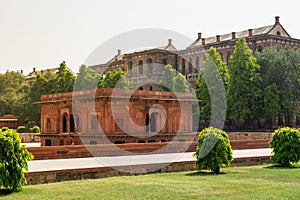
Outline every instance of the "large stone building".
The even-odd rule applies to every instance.
[[[165,142],[173,141],[175,136],[177,141],[193,140],[195,135],[192,129],[192,105],[195,101],[190,93],[177,93],[154,91],[150,91],[110,89],[99,89],[85,91],[56,94],[43,95],[39,103],[41,107],[41,142],[42,146],[54,146],[76,144],[102,144],[113,143],[117,144],[130,143]]]
[[[243,36],[246,40],[250,48],[254,51],[261,51],[267,47],[276,47],[282,49],[298,49],[300,46],[300,40],[291,37],[282,25],[279,17],[275,17],[275,24],[257,28],[251,28],[247,30],[221,35],[217,35],[212,37],[203,37],[202,33],[198,33],[197,39],[185,49],[181,50],[177,50],[172,44],[170,39],[167,46],[163,48],[158,48],[122,55],[120,49],[117,55],[107,63],[90,67],[101,73],[105,73],[105,71],[120,68],[128,72],[128,78],[134,86],[143,87],[139,89],[154,90],[159,90],[159,87],[150,85],[142,86],[144,82],[152,82],[147,79],[151,78],[155,81],[160,80],[162,68],[166,64],[170,64],[179,72],[185,75],[191,86],[195,88],[195,82],[198,78],[199,70],[203,61],[205,53],[211,46],[215,47],[220,54],[224,62],[229,63],[230,57],[233,53],[233,49],[236,41]]]

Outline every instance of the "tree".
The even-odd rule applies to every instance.
[[[211,47],[205,55],[205,60],[204,58],[203,64],[200,70],[200,75],[196,83],[197,83],[196,95],[199,100],[201,100],[199,107],[200,109],[200,115],[202,119],[211,119],[211,96],[218,97],[222,93],[226,92],[228,84],[229,79],[229,75],[227,66],[222,60],[221,56],[214,47]],[[208,89],[206,81],[210,81],[210,88]],[[222,83],[226,91],[222,91],[222,86],[218,83]]]
[[[112,88],[127,89],[131,89],[132,87],[129,81],[126,77],[126,72],[122,71],[119,67],[118,69],[112,71],[108,71],[103,79],[100,79],[100,81],[98,87],[101,88]]]
[[[261,111],[262,98],[261,97],[261,84],[260,67],[257,62],[246,42],[245,38],[238,39],[234,48],[234,53],[231,57],[229,68],[230,77],[229,81],[227,98],[229,107],[229,118],[234,120],[241,119],[245,119],[247,123],[255,119],[259,118]]]
[[[0,74],[0,116],[7,114],[11,114],[12,112],[13,106],[15,102],[23,96],[26,91],[28,87],[28,86],[25,81],[25,76],[17,72],[10,71],[6,71],[6,73],[2,74]]]
[[[40,124],[40,106],[36,104],[32,104],[35,102],[39,102],[42,94],[48,94],[52,93],[53,89],[54,81],[57,75],[51,72],[49,72],[45,74],[38,74],[31,86],[29,87],[27,92],[23,94],[21,98],[16,101],[13,106],[12,113],[16,116],[17,116],[19,121],[23,123],[32,124]]]
[[[167,64],[164,68],[162,75],[162,77],[159,83],[162,91],[170,92],[173,88],[173,79],[176,75],[176,71],[174,70],[170,64]]]
[[[218,174],[220,173],[220,167],[229,166],[232,161],[233,161],[232,150],[229,139],[228,135],[223,131],[219,129],[210,127],[202,130],[199,135],[197,148],[194,157],[196,157],[196,163],[195,165],[197,169],[209,169]]]
[[[277,163],[285,167],[289,167],[292,162],[295,163],[299,161],[300,159],[300,131],[296,129],[285,127],[286,128],[281,128],[276,130],[273,134],[272,140],[268,143],[272,149],[273,154],[271,158],[271,159],[273,163]]]
[[[74,84],[74,91],[80,91],[85,90],[96,89],[99,81],[100,79],[100,75],[97,75],[95,71],[87,67],[85,66],[87,65],[81,65],[76,80]]]
[[[24,145],[21,146],[21,141],[18,135],[15,130],[8,129],[10,130],[3,131],[5,132],[0,131],[0,187],[14,191],[22,190],[22,186],[26,181],[25,174],[28,170],[28,161],[33,159],[32,154],[26,150]]]
[[[173,79],[173,87],[172,91],[175,92],[183,92],[187,93],[189,92],[189,88],[187,84],[187,80],[186,80],[185,76],[180,73],[177,74],[179,75],[176,75]]]
[[[76,77],[73,75],[71,71],[67,69],[66,64],[64,61],[60,64],[60,66],[57,72],[56,73],[57,76],[55,78],[53,82],[53,88],[51,92],[52,93],[60,93],[69,92],[73,91],[73,88]]]
[[[262,71],[262,86],[265,91],[268,90],[271,92],[265,93],[264,94],[264,102],[265,100],[264,108],[268,108],[268,110],[264,110],[265,116],[269,118],[277,115],[281,115],[285,117],[285,121],[291,125],[291,118],[293,118],[295,114],[299,112],[300,84],[299,80],[300,74],[300,51],[290,50],[280,50],[276,48],[267,48],[260,52],[256,52],[255,55],[259,64],[260,64]],[[266,100],[271,100],[271,107],[266,104]],[[272,93],[275,93],[275,99]]]

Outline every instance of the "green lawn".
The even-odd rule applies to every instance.
[[[270,165],[261,165],[263,166],[243,167],[236,167],[221,169],[225,173],[218,175],[214,175],[207,172],[186,172],[158,174],[104,178],[91,180],[71,181],[57,183],[26,186],[23,191],[16,193],[4,195],[2,191],[0,199],[11,199],[16,200],[35,199],[39,200],[48,199],[58,200],[75,199],[171,199],[277,199],[300,199],[300,164],[296,167],[288,169],[284,168],[275,168]]]

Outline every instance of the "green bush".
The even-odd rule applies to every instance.
[[[19,126],[16,131],[18,132],[16,133],[24,133],[29,132],[26,128],[25,126]]]
[[[31,132],[36,133],[40,133],[40,127],[39,126],[35,126],[29,130],[31,130]]]
[[[193,157],[196,157],[196,162],[195,167],[198,169],[208,169],[216,173],[220,173],[220,167],[230,166],[230,164],[233,160],[232,152],[233,153],[230,143],[228,135],[223,131],[219,129],[210,127],[212,128],[207,128],[202,130],[199,135],[198,139],[198,143],[196,152]]]
[[[10,129],[4,132],[0,132],[0,189],[3,188],[14,191],[17,191],[22,189],[23,184],[26,184],[25,174],[28,170],[28,160],[33,160],[33,155],[25,149],[24,145],[21,146],[21,141],[19,135],[15,130]]]
[[[272,154],[273,154],[271,158],[272,162],[275,163],[279,164],[285,167],[287,167],[291,165],[291,163],[295,163],[299,161],[300,159],[300,131],[296,129],[287,127],[283,128],[281,128],[276,130],[273,134],[272,140],[268,143],[272,149]]]
[[[7,130],[9,130],[9,128],[7,127],[2,127],[1,130],[3,132]]]

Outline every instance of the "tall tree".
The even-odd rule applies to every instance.
[[[232,119],[245,119],[247,123],[258,118],[261,111],[261,84],[260,67],[247,44],[245,38],[239,38],[234,47],[234,53],[231,57],[229,68],[230,77],[229,82],[228,91],[228,95],[229,117]]]
[[[53,89],[51,93],[60,93],[69,92],[73,91],[73,88],[76,77],[73,75],[71,71],[67,69],[65,61],[63,61],[60,65],[60,66],[56,74],[57,75],[54,81]]]
[[[100,75],[97,75],[95,71],[87,67],[85,66],[87,65],[81,65],[76,80],[74,84],[74,90],[77,91],[88,90],[92,89],[96,89],[99,81],[100,79]]]
[[[24,93],[27,90],[28,86],[25,81],[25,76],[17,72],[10,71],[6,71],[6,73],[2,74],[0,74],[0,116],[7,114],[11,114],[13,105],[18,99],[22,97]]]
[[[173,88],[173,79],[176,75],[176,71],[174,70],[170,64],[169,64],[165,66],[163,71],[161,79],[159,83],[162,91],[165,91],[170,92]]]
[[[108,71],[103,79],[100,79],[100,81],[98,87],[101,88],[112,88],[127,89],[131,89],[132,87],[129,81],[126,77],[126,72],[122,71],[119,67],[118,69],[112,71]]]
[[[187,93],[189,92],[189,88],[187,84],[187,80],[186,80],[185,76],[180,73],[178,73],[173,79],[173,90],[171,91],[176,92],[183,92]]]
[[[264,113],[267,118],[273,117],[279,115],[284,116],[287,123],[290,124],[292,116],[299,112],[300,87],[299,76],[300,78],[300,51],[290,50],[280,50],[276,48],[267,48],[260,52],[256,52],[255,55],[262,69],[262,85],[265,91],[264,94]]]
[[[205,60],[204,58],[203,64],[200,70],[200,75],[197,81],[198,88],[196,90],[196,95],[199,100],[201,100],[199,108],[200,108],[200,115],[201,119],[211,119],[211,96],[217,97],[223,92],[226,96],[227,85],[228,87],[229,76],[228,69],[226,65],[222,60],[221,56],[214,47],[211,47],[205,55]],[[208,89],[206,82],[210,82],[209,83],[210,88]],[[222,90],[221,86],[225,88],[225,90],[221,91]],[[219,84],[219,83],[223,83],[223,86]]]

